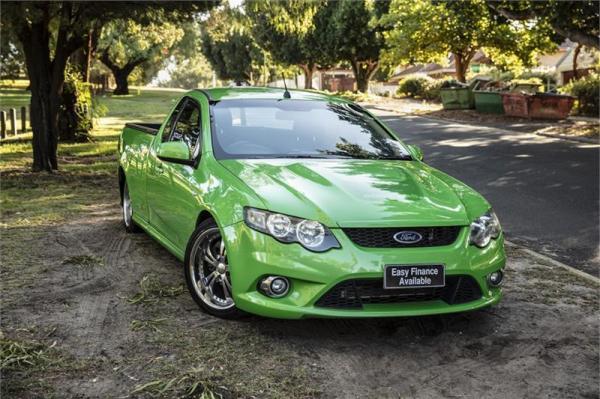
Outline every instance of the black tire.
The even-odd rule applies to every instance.
[[[203,311],[214,316],[226,319],[238,319],[246,314],[237,308],[231,296],[231,285],[229,281],[226,254],[221,238],[220,230],[214,220],[209,219],[200,223],[192,235],[187,246],[184,263],[184,270],[187,287],[193,299]],[[208,257],[203,247],[214,248],[213,242],[220,246],[221,250],[219,254]],[[212,281],[209,291],[204,285],[204,281]],[[198,264],[199,257],[207,260],[201,260],[202,264]],[[223,303],[214,303],[221,299]],[[225,270],[218,270],[222,265]],[[213,257],[214,263],[208,259]],[[216,288],[214,293],[212,288]]]
[[[124,228],[126,232],[131,233],[138,233],[142,232],[141,228],[134,222],[132,217],[133,213],[130,200],[127,182],[124,183],[122,198],[121,197],[122,213],[122,219]]]

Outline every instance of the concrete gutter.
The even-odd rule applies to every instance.
[[[515,248],[541,261],[553,265],[551,266],[559,267],[600,287],[600,278],[599,278],[558,261],[547,256],[522,246],[509,241],[505,240],[505,244],[509,247]]]

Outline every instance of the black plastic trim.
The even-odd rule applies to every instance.
[[[135,129],[154,136],[157,134],[160,128],[161,124],[159,123],[126,123],[124,127],[129,128]]]

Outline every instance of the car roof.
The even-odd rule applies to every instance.
[[[283,99],[284,88],[262,87],[221,87],[217,88],[198,89],[207,94],[211,101],[215,101],[237,99]],[[342,102],[347,102],[341,98],[310,90],[303,90],[289,89],[291,99]]]

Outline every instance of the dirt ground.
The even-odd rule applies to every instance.
[[[446,397],[488,398],[598,398],[599,288],[560,269],[537,263],[517,250],[510,251],[504,300],[497,308],[445,317],[377,320],[321,320],[285,321],[250,317],[241,321],[224,321],[202,314],[183,287],[183,274],[179,262],[145,234],[126,235],[120,224],[120,210],[115,196],[110,204],[100,204],[62,224],[35,228],[10,228],[2,233],[2,315],[3,371],[1,391],[3,397],[115,398],[120,397],[163,397],[384,398],[423,398]],[[30,361],[6,364],[6,351],[24,352]]]

